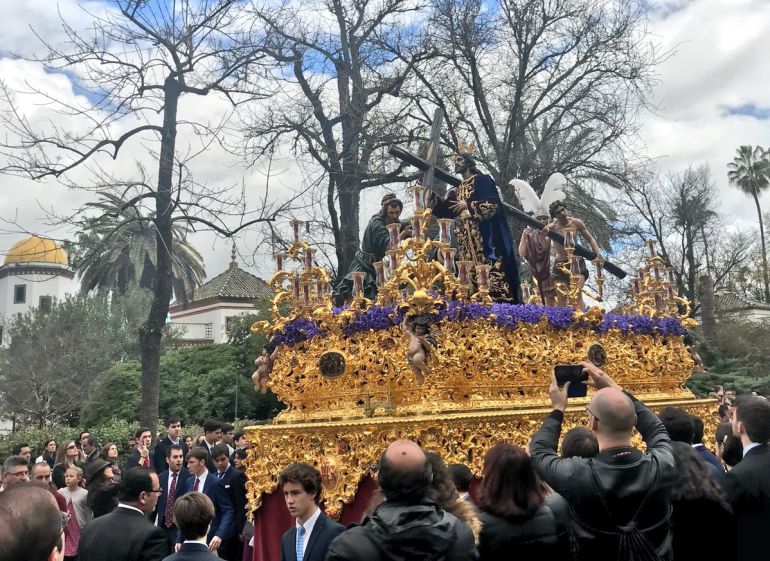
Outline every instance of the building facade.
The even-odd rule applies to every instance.
[[[6,254],[0,272],[0,322],[4,325],[17,314],[23,314],[34,308],[38,308],[42,311],[50,310],[54,302],[78,291],[78,284],[75,280],[75,273],[69,266],[66,252],[52,240],[35,236],[31,236],[16,243]]]
[[[238,267],[234,253],[232,261],[226,271],[215,277],[194,291],[188,302],[176,302],[170,308],[170,324],[180,329],[183,341],[189,344],[224,343],[228,341],[228,329],[233,318],[237,315],[260,312],[259,305],[267,306],[273,296],[273,292],[264,280]]]

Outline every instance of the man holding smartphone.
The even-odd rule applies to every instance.
[[[635,558],[670,559],[672,555],[670,526],[671,494],[675,472],[671,443],[665,428],[655,414],[619,386],[608,374],[587,360],[580,364],[588,378],[586,384],[597,389],[587,408],[589,426],[599,442],[599,454],[594,458],[561,458],[556,453],[565,413],[571,380],[560,386],[554,372],[549,390],[553,410],[533,438],[530,448],[533,464],[543,480],[570,503],[578,549],[576,559],[596,561]],[[634,427],[641,433],[647,447],[644,453],[633,447],[631,437]]]

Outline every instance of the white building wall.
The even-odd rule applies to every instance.
[[[45,275],[36,273],[17,275],[11,274],[0,279],[0,315],[7,317],[26,312],[32,308],[38,308],[41,296],[52,296],[54,300],[62,300],[66,295],[76,293],[78,289],[78,284],[74,278],[70,279],[63,276]],[[26,297],[24,303],[14,304],[15,285],[26,285]]]
[[[188,325],[183,334],[183,339],[196,340],[202,339],[201,334],[206,331],[206,326],[210,324],[211,336],[214,343],[223,343],[227,342],[226,322],[228,317],[255,312],[256,308],[252,306],[248,307],[244,304],[239,304],[232,307],[220,302],[194,310],[179,311],[171,314],[170,325],[175,326],[181,326]]]

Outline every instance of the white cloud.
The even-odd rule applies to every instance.
[[[649,156],[658,158],[662,170],[680,170],[689,164],[709,163],[722,195],[722,209],[745,227],[754,227],[757,219],[752,199],[727,186],[726,167],[739,144],[770,144],[770,119],[758,119],[748,115],[730,114],[728,110],[752,105],[764,109],[770,105],[770,77],[766,70],[766,53],[770,51],[770,2],[763,0],[666,0],[658,3],[649,27],[665,49],[674,53],[659,69],[660,83],[654,92],[659,111],[645,116],[641,136]],[[40,65],[14,59],[8,53],[32,54],[42,49],[29,30],[30,25],[53,43],[63,39],[58,15],[50,0],[30,0],[16,4],[0,21],[0,66],[0,77],[13,88],[23,88],[26,81],[69,100],[76,100],[69,76],[45,72]],[[63,213],[87,201],[88,194],[68,191],[55,179],[39,183],[8,176],[0,178],[0,218],[19,224],[22,229],[63,237],[71,233],[62,230],[52,231],[45,224],[40,205]],[[214,143],[192,165],[198,180],[214,185],[240,185],[245,180],[248,205],[256,205],[265,183],[264,169],[252,169]],[[198,234],[194,241],[204,256],[209,277],[223,271],[230,258],[230,243],[210,234]],[[187,120],[216,119],[230,109],[222,98],[214,96],[182,98],[181,115]],[[302,177],[291,157],[275,162],[271,186],[279,195],[299,186]],[[135,161],[143,161],[152,172],[157,166],[141,142],[131,142],[117,163],[102,159],[118,173],[132,174]],[[64,17],[79,29],[88,28],[89,16],[81,11],[76,0],[59,0],[58,7]],[[361,228],[378,208],[383,189],[367,191],[361,199]],[[15,225],[0,222],[0,254],[22,237]],[[197,150],[202,145],[189,128],[181,128],[178,140],[180,150]],[[239,251],[248,256],[258,243],[255,231],[248,231],[238,238]],[[42,106],[23,106],[39,125],[52,115]],[[264,277],[270,273],[266,252],[256,258]],[[86,7],[94,13],[104,9],[104,4],[88,1]],[[770,193],[762,197],[763,210],[770,208]],[[85,170],[76,172],[71,178],[85,180]],[[58,118],[56,123],[72,125]]]
[[[660,167],[665,170],[680,170],[690,164],[709,163],[721,195],[723,212],[745,227],[756,227],[756,211],[752,199],[727,184],[726,165],[734,156],[736,148],[743,144],[770,145],[770,119],[730,113],[729,109],[751,106],[762,108],[770,107],[770,77],[766,70],[766,53],[770,51],[770,3],[765,0],[679,0],[666,3],[658,13],[661,17],[651,22],[650,28],[659,39],[664,50],[673,50],[672,55],[659,69],[660,84],[655,91],[655,101],[659,108],[656,114],[645,117],[641,133],[649,156],[659,158]],[[761,198],[764,210],[770,205],[770,193]]]

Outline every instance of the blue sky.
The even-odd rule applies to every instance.
[[[643,115],[638,143],[646,154],[656,159],[662,171],[680,170],[690,164],[709,163],[721,195],[721,209],[742,226],[753,227],[756,223],[756,214],[751,200],[728,186],[725,167],[740,144],[770,145],[770,75],[767,71],[766,53],[770,52],[770,0],[663,0],[651,4],[649,28],[653,38],[670,56],[658,69],[659,82],[654,92],[655,111]],[[49,75],[33,64],[2,55],[10,52],[27,54],[38,45],[28,28],[33,27],[53,43],[62,38],[53,0],[28,0],[15,3],[0,21],[0,78],[15,87],[27,83],[70,97],[79,93],[67,75]],[[74,207],[83,200],[81,195],[66,191],[54,179],[40,185],[18,178],[0,177],[0,234],[0,254],[20,238],[19,229],[47,232],[40,207],[47,206],[61,210]],[[244,178],[249,192],[256,192],[264,182],[263,169],[243,171],[241,163],[220,151],[211,148],[196,164],[201,177],[206,181],[239,185]],[[226,268],[230,253],[229,242],[217,240],[213,235],[201,234],[196,241],[204,256],[210,277]],[[222,112],[227,105],[214,98],[207,97],[184,103],[183,108],[190,119]],[[76,27],[86,27],[89,17],[80,11],[76,0],[58,0],[58,9]],[[286,163],[274,187],[277,191],[298,181],[301,174],[290,163]],[[371,190],[365,197],[361,214],[363,224],[376,209],[382,193]],[[138,143],[131,146],[124,163],[117,164],[116,171],[131,169],[134,159],[145,159],[145,149]],[[238,241],[239,249],[248,254],[257,241],[245,237]],[[181,146],[194,146],[195,138],[180,136]],[[100,10],[100,2],[86,2],[84,6],[93,11]],[[763,210],[770,211],[769,193],[762,198]],[[262,275],[268,274],[267,265],[263,262]],[[41,110],[39,119],[47,117]]]

